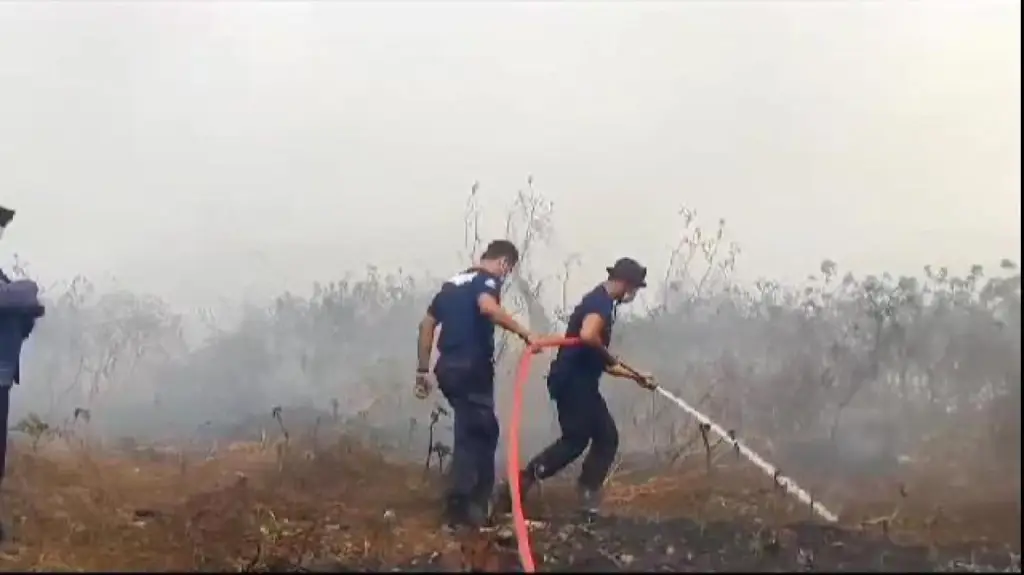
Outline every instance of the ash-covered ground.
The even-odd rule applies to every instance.
[[[882,534],[852,531],[808,522],[775,529],[727,522],[699,523],[690,519],[648,520],[634,517],[606,516],[587,519],[563,515],[546,521],[531,521],[531,539],[537,570],[549,572],[704,572],[727,571],[750,572],[835,571],[936,572],[1020,572],[1020,556],[1001,546],[965,545],[943,549],[896,544]],[[521,571],[512,528],[505,525],[479,535],[461,535],[448,549],[412,559],[403,565],[356,565],[327,560],[312,562],[301,570],[328,572],[375,570],[381,569],[399,572],[492,571]]]

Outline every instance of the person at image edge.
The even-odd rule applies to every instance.
[[[14,385],[20,383],[20,356],[23,344],[34,328],[36,320],[44,315],[44,308],[38,300],[38,284],[28,279],[12,280],[0,269],[0,419],[3,425],[0,434],[0,482],[3,478],[6,461],[11,392]],[[14,210],[0,206],[0,239],[15,215]],[[0,521],[0,541],[4,541],[5,535],[3,523]],[[0,507],[0,516],[5,511]]]

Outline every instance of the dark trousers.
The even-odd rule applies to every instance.
[[[435,370],[439,386],[454,413],[454,440],[450,475],[451,481],[448,498],[450,504],[459,505],[475,504],[485,510],[494,489],[495,479],[495,458],[499,437],[499,425],[494,409],[493,386],[493,365],[452,364],[439,362]]]
[[[2,423],[2,430],[0,430],[0,483],[2,483],[5,473],[6,456],[8,447],[8,433],[10,405],[11,385],[0,385],[0,423]]]
[[[578,481],[580,487],[594,491],[601,488],[612,466],[619,445],[619,436],[615,422],[595,381],[588,381],[570,378],[548,383],[555,402],[562,436],[527,464],[527,474],[542,480],[556,474],[575,460],[589,447]]]

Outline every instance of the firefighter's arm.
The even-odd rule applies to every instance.
[[[583,344],[596,350],[603,355],[607,366],[613,366],[618,363],[604,344],[601,336],[605,326],[605,320],[600,313],[595,312],[591,312],[584,317],[579,334],[580,339]]]
[[[606,320],[598,313],[590,313],[585,316],[580,332],[580,338],[583,343],[601,352],[604,357],[606,365],[605,372],[614,377],[628,379],[649,388],[654,385],[650,375],[636,372],[622,365],[609,351],[604,345],[601,336]]]
[[[531,333],[527,330],[506,311],[502,307],[495,296],[490,293],[484,292],[479,295],[478,300],[478,305],[480,312],[494,323],[502,328],[515,334],[528,343],[532,343]]]
[[[636,376],[634,373],[616,361],[616,363],[607,366],[604,372],[614,377],[635,380]]]
[[[425,373],[429,371],[431,354],[433,349],[435,337],[435,331],[438,323],[435,314],[433,301],[419,324],[417,344],[417,371],[420,373]]]

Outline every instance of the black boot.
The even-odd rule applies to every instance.
[[[484,499],[478,499],[471,504],[469,510],[469,523],[475,527],[492,527],[491,511],[492,513],[491,497]]]
[[[497,494],[494,509],[494,513],[499,514],[508,514],[512,512],[512,498],[510,482],[506,481],[501,486]],[[524,500],[529,492],[537,482],[536,477],[525,469],[519,473],[520,500]]]
[[[602,489],[591,489],[581,485],[577,486],[578,506],[579,511],[582,516],[587,519],[592,519],[598,516],[603,498]]]
[[[446,529],[453,531],[466,527],[473,526],[474,521],[472,516],[470,503],[467,498],[460,496],[449,496],[446,501],[444,513],[444,525]]]

